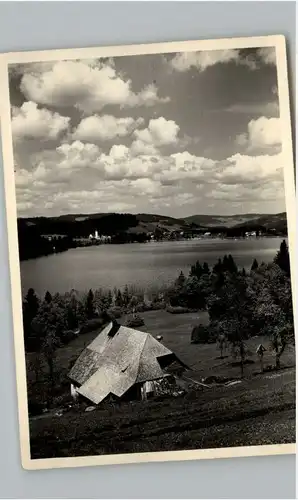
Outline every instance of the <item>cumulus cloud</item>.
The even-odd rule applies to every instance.
[[[111,115],[101,115],[103,116],[94,115],[82,119],[73,133],[73,138],[83,141],[95,142],[99,140],[110,140],[119,137],[123,137],[132,133],[134,129],[141,125],[144,121],[143,118],[135,119],[131,117],[117,118]]]
[[[274,151],[281,147],[281,127],[279,118],[268,118],[263,116],[251,121],[248,124],[248,132],[238,135],[236,139],[237,144],[245,147],[249,150],[266,150],[271,149]]]
[[[55,149],[45,150],[32,154],[27,165],[23,165],[20,161],[15,166],[15,181],[17,187],[31,187],[44,189],[45,187],[55,193],[58,189],[63,190],[70,184],[77,184],[77,190],[83,189],[83,185],[94,182],[91,173],[100,166],[99,160],[101,155],[101,151],[96,145],[88,143],[83,143],[79,141],[75,141],[72,143],[63,143]],[[90,174],[90,180],[87,178]]]
[[[258,49],[257,53],[259,58],[266,64],[271,65],[276,65],[276,51],[274,47],[264,47],[259,49]]]
[[[71,144],[65,143],[60,145],[56,150],[57,153],[60,158],[58,166],[62,169],[66,169],[70,171],[74,169],[87,167],[91,162],[97,162],[100,154],[100,149],[96,145],[88,143],[83,143],[80,141],[75,141]]]
[[[168,157],[164,167],[157,175],[160,181],[164,185],[173,185],[182,181],[181,180],[194,183],[194,185],[203,182],[205,183],[212,182],[212,178],[215,174],[216,162],[210,159],[193,155],[186,151],[173,154]]]
[[[138,139],[146,143],[152,143],[157,146],[175,143],[177,140],[177,135],[179,131],[179,127],[174,120],[167,120],[163,117],[158,117],[160,118],[150,120],[149,124],[147,128],[142,130],[136,130],[134,134]]]
[[[140,154],[137,158],[126,145],[113,145],[108,153],[103,153],[97,145],[78,141],[67,144],[63,144],[52,151],[43,151],[35,155],[32,161],[33,169],[29,171],[22,165],[18,165],[16,176],[18,207],[20,213],[25,214],[58,213],[75,211],[79,209],[84,212],[117,210],[122,211],[158,211],[162,213],[169,207],[188,207],[188,211],[195,213],[198,202],[206,206],[212,201],[228,200],[232,203],[245,202],[269,203],[272,199],[272,204],[279,200],[281,205],[284,196],[283,187],[283,154],[253,156],[237,154],[220,161],[194,155],[187,151],[169,155],[157,154]]]
[[[278,179],[283,179],[282,166],[283,168],[283,158],[281,153],[274,155],[265,155],[255,156],[243,155],[238,153],[232,156],[225,161],[221,169],[218,170],[215,175],[219,182],[223,182],[227,185],[236,185],[241,184],[249,186],[251,184],[260,183],[261,181],[268,180],[272,181]]]
[[[269,184],[256,184],[247,189],[247,186],[240,184],[235,184],[229,185],[223,184],[219,184],[205,195],[210,199],[214,202],[229,202],[233,207],[237,205],[242,208],[248,204],[253,211],[258,210],[264,205],[276,207],[273,211],[278,212],[278,207],[282,208],[282,212],[284,209],[284,192],[282,180],[278,181],[274,181]]]
[[[283,211],[283,158],[280,149],[280,126],[278,116],[277,91],[272,71],[266,70],[263,78],[261,67],[275,65],[274,49],[207,51],[157,57],[155,71],[159,76],[158,89],[155,83],[144,86],[144,81],[152,81],[154,71],[142,71],[143,62],[136,68],[122,60],[99,59],[25,64],[10,68],[16,97],[20,89],[27,101],[22,106],[12,108],[12,116],[18,209],[21,215],[50,215],[74,212],[122,211],[167,213],[178,217],[193,213],[203,213],[212,207],[213,213],[225,213],[241,205],[241,211],[251,211],[256,204],[258,212]],[[219,123],[212,129],[209,112],[215,112],[211,106],[213,84],[198,75],[198,87],[194,86],[194,95],[172,84],[173,75],[168,68],[185,73],[190,67],[202,72],[215,65],[221,64],[223,72],[227,63],[245,66],[250,71],[260,71],[253,80],[264,82],[263,102],[256,102],[254,94],[259,84],[247,90],[243,79],[247,77],[244,71],[239,71],[239,92],[233,101],[223,92],[219,113]],[[205,102],[200,101],[198,110],[196,97],[204,96],[204,86],[211,85]],[[162,105],[169,100],[168,95],[177,102],[170,107]],[[120,67],[129,69],[130,74],[117,70]],[[229,127],[224,127],[225,120],[229,120]],[[242,123],[247,123],[247,127],[242,129]],[[183,102],[186,92],[188,100]],[[194,119],[199,119],[198,127]]]
[[[239,50],[229,49],[227,50],[201,51],[199,52],[185,52],[177,53],[173,59],[171,59],[170,64],[172,68],[179,72],[183,72],[188,70],[192,67],[196,68],[202,71],[209,67],[219,63],[225,63],[233,61],[237,61],[239,58]]]
[[[101,62],[97,60],[93,61],[57,61],[52,64],[28,66],[21,79],[20,89],[26,98],[43,105],[67,107],[72,106],[88,114],[100,111],[107,105],[116,105],[122,107],[150,106],[169,101],[168,97],[159,97],[156,85],[152,84],[145,87],[139,92],[133,92],[132,87],[132,82],[116,71],[112,61]]]
[[[178,53],[170,60],[170,67],[179,72],[183,72],[187,71],[191,68],[195,68],[202,72],[208,68],[217,64],[223,64],[233,62],[247,67],[252,70],[257,70],[261,64],[272,65],[276,64],[275,48],[271,47],[265,47],[257,50],[255,56],[251,54],[247,55],[243,54],[240,50],[234,49],[203,51],[184,52]]]
[[[160,118],[150,120],[147,128],[140,130],[135,130],[134,132],[135,140],[132,145],[132,151],[136,154],[156,154],[158,146],[173,145],[178,142],[179,127],[174,120],[167,120],[163,117],[158,117]]]
[[[21,107],[12,107],[12,133],[14,141],[18,141],[26,139],[38,139],[45,140],[56,139],[61,133],[66,131],[69,127],[70,118],[63,116],[56,112],[52,112],[46,108],[39,109],[36,103],[30,101],[28,102],[24,102]]]

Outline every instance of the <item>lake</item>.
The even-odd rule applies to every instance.
[[[226,240],[216,239],[154,242],[144,244],[104,245],[73,249],[66,252],[21,262],[22,289],[24,294],[31,286],[38,294],[43,295],[48,289],[52,294],[58,292],[62,293],[74,289],[83,291],[93,288],[123,288],[125,284],[146,287],[171,283],[181,270],[188,274],[191,265],[198,260],[203,263],[205,261],[212,266],[218,259],[226,254],[231,254],[239,267],[249,269],[255,257],[259,263],[272,261],[280,245],[282,238],[263,238],[244,240]]]

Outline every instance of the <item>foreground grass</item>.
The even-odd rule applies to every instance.
[[[30,423],[31,445],[32,458],[49,458],[58,457],[175,450],[290,443],[295,441],[295,374],[293,368],[274,375],[260,375],[231,387],[216,387],[193,392],[178,398],[168,398],[162,401],[123,403],[118,406],[100,406],[90,413],[70,411],[61,416],[51,416],[32,419]]]

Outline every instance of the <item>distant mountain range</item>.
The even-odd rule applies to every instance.
[[[246,223],[252,220],[256,220],[262,216],[261,214],[243,214],[239,215],[224,216],[216,215],[192,215],[183,219],[188,223],[194,223],[198,225],[209,227],[221,226],[228,227],[232,227],[239,224]]]
[[[216,227],[221,227],[230,228],[243,226],[255,224],[256,225],[264,226],[266,228],[270,229],[286,225],[286,212],[275,214],[244,214],[227,216],[209,215],[194,215],[183,219],[189,224],[194,223],[200,226],[209,227],[207,228]]]
[[[87,237],[96,230],[104,234],[112,234],[116,232],[127,232],[132,234],[154,232],[157,227],[162,230],[169,231],[186,231],[191,229],[217,231],[224,231],[238,228],[242,229],[254,227],[262,228],[266,230],[270,230],[275,229],[280,232],[285,232],[287,227],[286,212],[275,214],[246,214],[226,216],[214,215],[194,215],[184,218],[176,218],[155,214],[123,214],[109,213],[105,214],[101,213],[89,214],[71,214],[54,217],[23,218],[18,220],[19,227],[24,227],[32,226],[39,230],[40,234],[66,234],[73,237],[78,236],[83,236]]]

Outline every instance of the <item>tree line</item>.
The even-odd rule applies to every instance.
[[[193,271],[195,272],[203,292],[202,300],[209,314],[210,322],[208,326],[199,325],[193,332],[193,342],[215,341],[219,340],[222,349],[222,341],[230,342],[235,355],[240,358],[241,370],[243,375],[245,358],[247,353],[246,342],[251,337],[263,335],[268,337],[276,354],[276,368],[280,368],[280,358],[288,343],[294,343],[294,332],[292,298],[290,275],[290,262],[287,244],[283,241],[272,263],[259,265],[256,259],[253,260],[250,272],[238,269],[231,256],[226,257],[215,265],[211,274],[204,275],[200,266],[196,265]]]
[[[126,232],[131,227],[136,226],[138,222],[134,216],[129,217],[124,214],[116,214],[97,219],[79,222],[69,221],[49,221],[45,218],[40,218],[33,222],[21,219],[18,220],[18,232],[19,254],[20,261],[23,261],[66,251],[73,248],[82,247],[89,245],[100,244],[100,242],[89,240],[89,236],[97,230],[102,234],[111,237],[109,242],[114,244],[131,243],[137,242],[142,243],[147,241],[148,237],[146,233],[140,233]],[[45,235],[51,235],[50,239]]]
[[[123,290],[115,288],[111,290],[99,289],[82,294],[74,290],[64,294],[51,295],[49,291],[40,299],[32,288],[28,290],[23,302],[24,343],[26,351],[34,351],[44,358],[48,365],[51,382],[54,386],[54,371],[55,355],[57,348],[70,342],[75,336],[98,328],[110,319],[118,318],[125,314],[133,314],[154,309],[171,308],[170,312],[185,310],[208,310],[210,322],[207,326],[198,325],[193,336],[192,342],[214,342],[220,339],[226,339],[241,359],[243,369],[245,357],[245,343],[251,336],[264,335],[270,338],[277,355],[277,366],[287,343],[294,342],[294,334],[289,255],[287,244],[283,240],[272,264],[259,263],[254,259],[249,272],[238,268],[232,256],[227,255],[217,261],[211,270],[207,263],[202,264],[198,261],[191,267],[187,276],[181,271],[172,285],[147,291],[126,285]]]

